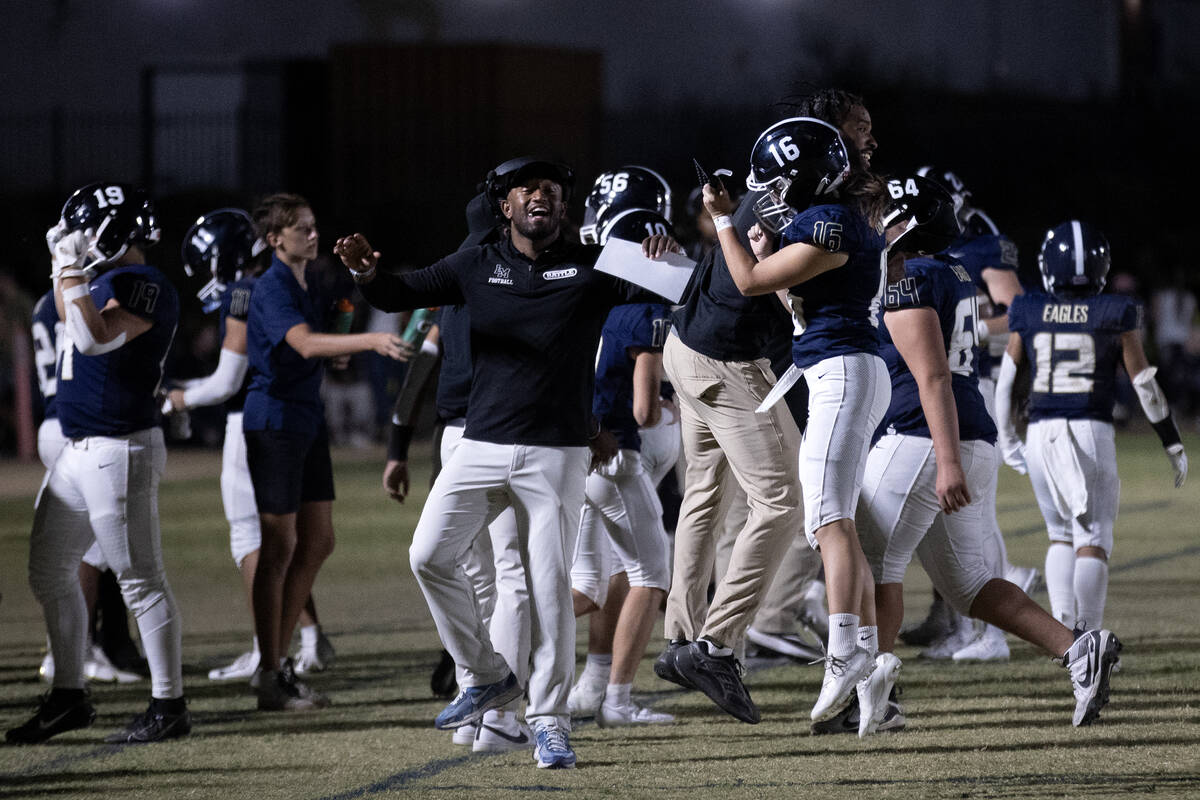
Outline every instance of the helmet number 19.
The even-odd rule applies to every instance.
[[[93,193],[96,199],[98,208],[105,208],[111,205],[122,205],[125,201],[125,199],[122,187],[117,185],[112,185],[102,188],[96,188]]]

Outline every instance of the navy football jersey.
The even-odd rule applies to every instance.
[[[58,358],[57,346],[64,326],[58,315],[53,289],[42,296],[34,306],[32,328],[31,330],[39,391],[43,400],[43,418],[52,418],[56,416],[56,399],[57,387],[56,370]]]
[[[1111,422],[1115,396],[1116,367],[1122,358],[1121,334],[1138,328],[1140,307],[1134,298],[1118,295],[1103,295],[1063,300],[1040,292],[1017,296],[1008,312],[1010,330],[1021,335],[1025,354],[1033,368],[1030,404],[1030,422],[1052,418],[1089,419]]]
[[[985,269],[996,269],[1017,273],[1019,268],[1017,247],[1009,238],[1003,235],[984,234],[978,236],[962,238],[948,249],[947,253],[964,267],[978,290],[990,296],[982,274]],[[980,348],[979,359],[979,374],[986,377],[991,375],[994,367],[998,366],[999,359],[990,354],[988,348]]]
[[[226,323],[228,319],[238,320],[244,324],[248,322],[251,298],[257,277],[252,276],[243,278],[229,285],[221,295],[219,302],[219,339],[224,342],[226,331]],[[231,412],[242,411],[251,378],[248,369],[241,387],[225,404],[226,410]]]
[[[259,278],[252,293],[247,328],[247,344],[250,372],[250,384],[244,404],[243,430],[280,430],[311,434],[324,425],[324,407],[320,395],[320,387],[324,372],[324,359],[303,357],[286,342],[286,332],[296,325],[306,323],[316,333],[324,330],[329,306],[321,299],[318,282],[310,269],[306,276],[307,290],[301,286],[287,265],[274,256],[270,268]]]
[[[982,440],[995,444],[996,429],[979,390],[976,368],[978,353],[976,323],[978,314],[976,290],[969,275],[961,265],[945,256],[906,259],[904,278],[886,287],[884,311],[897,311],[916,308],[931,308],[937,313],[951,374],[951,383],[958,419],[960,441]],[[930,431],[920,401],[918,384],[892,341],[886,323],[881,328],[881,354],[888,367],[892,387],[891,402],[880,429],[885,432],[930,437]]]
[[[614,433],[622,449],[640,450],[640,437],[637,423],[633,415],[633,388],[634,362],[629,349],[662,350],[669,327],[669,310],[662,304],[643,303],[617,306],[609,314],[602,329],[600,349],[597,359],[596,377],[592,411],[603,427]]]
[[[779,248],[798,242],[810,244],[832,253],[846,253],[850,259],[840,267],[828,271],[790,289],[789,296],[794,321],[793,362],[802,369],[828,357],[862,352],[875,354],[879,349],[878,309],[885,282],[884,235],[869,224],[861,213],[845,205],[819,205],[800,213],[783,232]]]
[[[158,425],[160,418],[155,394],[162,377],[163,365],[175,333],[179,311],[178,295],[174,287],[160,271],[149,265],[126,265],[105,272],[90,283],[91,298],[98,309],[103,309],[110,299],[116,299],[123,310],[153,322],[150,329],[112,351],[92,356],[81,354],[73,343],[63,342],[57,373],[57,410],[64,435],[72,439],[90,436],[121,436]]]

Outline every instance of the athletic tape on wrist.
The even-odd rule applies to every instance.
[[[718,233],[724,229],[733,227],[732,219],[730,215],[719,215],[713,219],[715,229]]]
[[[62,290],[62,297],[65,302],[71,302],[81,298],[90,296],[89,284],[83,283]]]

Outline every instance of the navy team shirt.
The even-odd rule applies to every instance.
[[[465,303],[470,309],[470,348],[473,372],[464,435],[475,440],[495,443],[547,446],[586,446],[595,374],[594,361],[603,323],[613,306],[653,297],[639,287],[593,269],[601,248],[570,243],[560,237],[533,262],[504,237],[501,241],[461,250],[421,270],[393,275],[382,271],[360,289],[371,304],[385,312]]]
[[[113,298],[125,311],[152,322],[150,329],[112,351],[92,356],[81,354],[73,343],[64,343],[57,371],[57,412],[65,436],[74,439],[92,436],[122,436],[156,426],[161,421],[155,395],[162,377],[164,363],[175,333],[179,311],[179,300],[175,288],[159,270],[149,265],[124,265],[103,273],[89,284],[92,300],[99,311]]]
[[[858,353],[877,354],[879,349],[878,309],[886,278],[883,254],[886,239],[856,210],[846,205],[818,205],[799,213],[782,233],[779,249],[798,242],[815,246],[832,253],[845,253],[849,257],[846,263],[791,288],[789,294],[795,326],[792,350],[793,361],[797,367],[806,368],[828,357]]]
[[[959,262],[966,270],[976,288],[991,297],[981,273],[986,269],[994,269],[1018,273],[1018,248],[1008,237],[998,234],[984,234],[976,236],[965,236],[961,238],[946,251],[950,257]],[[991,375],[999,360],[991,355],[987,347],[980,348],[978,373],[985,377]]]
[[[634,375],[634,360],[630,350],[662,350],[669,327],[669,313],[666,305],[649,303],[620,305],[611,311],[603,326],[600,351],[597,357],[595,391],[591,410],[603,427],[614,434],[621,449],[640,450],[641,439],[633,413]]]
[[[219,337],[223,342],[226,334],[226,323],[228,319],[238,320],[244,324],[248,323],[250,304],[257,276],[243,278],[228,285],[225,291],[221,294],[219,302]],[[238,392],[226,401],[225,406],[227,412],[237,412],[242,410],[251,379],[248,369]]]
[[[465,419],[469,402],[472,374],[470,340],[470,315],[465,305],[443,306],[438,312],[439,340],[442,350],[442,360],[439,371],[435,405],[439,418],[444,422]]]
[[[975,287],[970,276],[961,264],[945,256],[906,259],[904,278],[887,286],[884,304],[885,312],[929,307],[937,313],[951,374],[951,386],[957,412],[960,441],[982,440],[994,445],[997,431],[979,390],[977,373],[978,347],[976,324],[978,313]],[[921,405],[918,384],[893,342],[886,323],[880,327],[882,345],[880,353],[888,367],[892,389],[890,404],[879,433],[912,435],[929,438],[931,434]]]
[[[694,269],[678,309],[674,312],[671,322],[676,335],[691,349],[710,358],[723,361],[751,361],[767,356],[775,342],[788,340],[790,329],[787,313],[773,294],[748,297],[740,292],[729,273],[720,245],[715,245]],[[732,222],[743,247],[751,251],[746,232],[758,221],[752,208],[763,192],[751,192],[745,196],[733,215]]]
[[[250,311],[247,323],[247,343],[250,371],[250,384],[244,403],[243,430],[277,430],[314,435],[324,424],[324,408],[319,393],[324,370],[324,359],[303,357],[285,341],[286,332],[296,325],[306,323],[316,332],[324,330],[328,308],[318,289],[319,282],[310,270],[306,277],[307,290],[301,286],[288,266],[273,255],[270,268],[258,278],[250,299]]]
[[[1017,296],[1008,312],[1010,330],[1021,335],[1025,355],[1033,366],[1030,408],[1030,422],[1053,418],[1088,419],[1111,422],[1115,400],[1115,379],[1117,366],[1122,358],[1121,334],[1139,327],[1140,306],[1135,299],[1120,295],[1106,295],[1061,299],[1040,292]]]
[[[57,342],[64,325],[58,315],[53,289],[42,296],[33,307],[32,337],[39,392],[43,400],[43,419],[49,419],[56,416],[56,372],[58,356],[57,351]]]

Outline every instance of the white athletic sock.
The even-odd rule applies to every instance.
[[[872,659],[878,654],[878,630],[877,626],[860,626],[858,629],[858,646],[866,650]]]
[[[613,706],[627,706],[631,704],[631,693],[632,683],[620,684],[610,684],[606,686],[605,699],[606,703]]]
[[[316,649],[318,638],[320,631],[320,626],[316,624],[300,627],[301,648],[305,649]]]
[[[835,657],[844,659],[853,654],[858,644],[858,638],[860,617],[854,614],[844,613],[829,614],[829,627],[828,654]]]
[[[1045,564],[1045,579],[1050,602],[1052,615],[1069,629],[1074,627],[1076,618],[1074,581],[1076,558],[1073,547],[1069,544],[1054,542],[1048,547]]]
[[[607,684],[610,676],[612,661],[612,655],[608,654],[598,655],[590,653],[587,656],[584,669],[580,680],[586,679],[598,683]]]
[[[1099,630],[1102,626],[1106,599],[1109,569],[1106,560],[1093,557],[1077,557],[1075,562],[1074,581],[1074,594],[1076,605],[1076,626],[1088,630]]]

